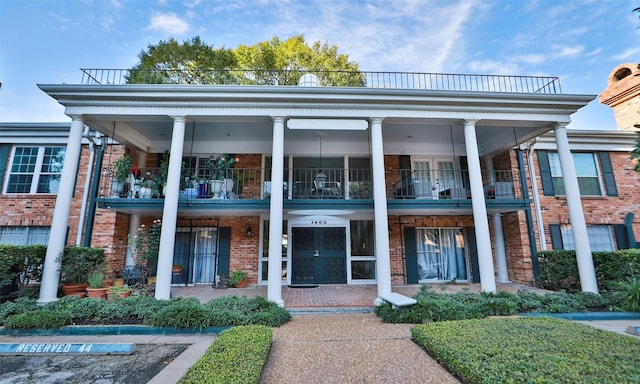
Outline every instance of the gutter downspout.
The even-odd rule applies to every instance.
[[[84,241],[83,246],[90,248],[93,229],[96,206],[96,197],[97,197],[104,154],[105,148],[108,141],[102,138],[98,150],[98,156],[96,157],[96,161],[93,178],[93,183],[91,189],[92,192],[87,215],[87,222],[85,230]]]
[[[536,218],[538,229],[538,235],[540,242],[541,250],[543,251],[548,250],[546,239],[544,232],[544,226],[539,198],[538,188],[537,187],[535,170],[533,166],[533,159],[534,147],[536,143],[536,139],[531,139],[527,144],[527,155],[529,167],[530,178],[532,181],[532,190],[535,213],[536,213]]]
[[[86,212],[88,195],[89,195],[89,190],[91,179],[91,175],[93,168],[95,153],[94,142],[94,138],[89,135],[89,128],[85,126],[85,131],[83,137],[89,141],[90,155],[88,163],[87,175],[86,176],[82,200],[76,239],[75,245],[80,246],[82,242],[82,238]]]

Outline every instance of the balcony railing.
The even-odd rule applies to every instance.
[[[387,189],[387,198],[394,199],[467,200],[472,197],[469,185],[469,171],[437,170],[424,170],[396,169],[386,171]],[[485,199],[518,199],[522,196],[519,186],[519,173],[509,170],[492,172],[482,171],[482,176]]]
[[[404,72],[330,71],[280,70],[225,70],[221,69],[171,70],[167,69],[145,70],[117,69],[88,69],[81,69],[83,74],[81,84],[92,85],[157,84],[255,85],[262,86],[286,86],[297,85],[302,77],[312,75],[311,86],[336,87],[356,87],[425,90],[436,91],[531,93],[562,94],[559,77],[468,74],[424,73]]]
[[[370,170],[364,169],[295,168],[291,170],[285,169],[284,174],[287,181],[283,182],[283,198],[287,200],[337,200],[352,200],[373,199]],[[407,169],[390,169],[385,171],[387,199],[445,200],[467,200],[471,198],[468,171],[419,171]],[[261,200],[270,198],[274,185],[269,179],[270,169],[234,168],[228,170],[226,180],[208,180],[182,177],[179,200],[207,199],[211,200],[254,199]],[[161,177],[160,168],[145,168],[130,174],[125,182],[119,183],[113,178],[113,172],[106,170],[101,181],[99,196],[103,198],[158,199],[164,197],[164,187]],[[518,199],[522,197],[517,171],[494,171],[492,176],[483,170],[483,180],[485,199]]]

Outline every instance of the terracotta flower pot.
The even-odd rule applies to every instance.
[[[86,289],[88,285],[85,283],[81,284],[63,284],[62,287],[62,292],[64,296],[74,295],[82,297],[86,297]]]
[[[248,280],[246,279],[244,279],[234,285],[235,288],[243,288],[247,287],[248,283]]]
[[[87,296],[90,298],[106,299],[107,295],[108,288],[86,288]]]

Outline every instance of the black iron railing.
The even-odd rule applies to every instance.
[[[282,186],[284,199],[306,200],[311,199],[341,199],[356,200],[373,198],[370,170],[365,169],[317,168],[297,168],[284,171],[285,179]],[[390,169],[386,171],[386,193],[388,199],[445,200],[467,200],[471,198],[468,171],[419,171],[407,169]],[[226,173],[226,178],[219,180],[212,180],[183,175],[180,184],[180,200],[203,199],[270,199],[274,186],[270,179],[271,169],[257,169],[231,168]],[[99,196],[104,198],[155,199],[164,197],[165,182],[161,177],[160,168],[136,168],[123,183],[115,180],[111,171],[107,169],[103,175]],[[518,199],[522,196],[519,184],[519,173],[509,170],[490,172],[482,171],[485,199]]]
[[[332,87],[357,87],[443,91],[558,94],[562,93],[558,77],[469,74],[424,73],[410,72],[349,71],[259,70],[188,69],[168,69],[146,70],[118,69],[95,69],[83,68],[81,84],[92,85],[157,84],[212,85],[239,85],[284,86],[298,85]]]

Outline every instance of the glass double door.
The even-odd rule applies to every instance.
[[[292,284],[343,284],[347,282],[346,259],[346,229],[342,227],[328,227],[324,228],[310,227],[292,227]]]
[[[216,273],[217,237],[217,232],[215,228],[178,228],[176,233],[173,264],[183,266],[181,273],[174,273],[172,277],[172,284],[213,284]]]

